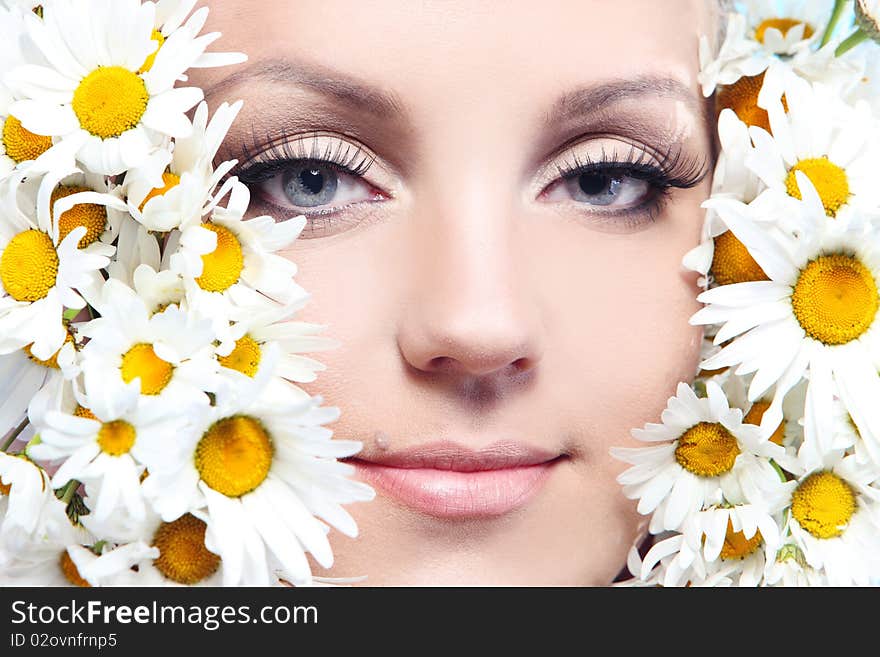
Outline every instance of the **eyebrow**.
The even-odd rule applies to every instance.
[[[684,101],[697,116],[701,115],[705,109],[701,100],[687,85],[672,77],[656,76],[643,76],[634,78],[608,81],[567,92],[556,101],[545,117],[545,124],[552,125],[564,122],[580,115],[596,113],[617,102],[645,97],[663,97]]]
[[[404,106],[397,95],[360,81],[353,77],[319,64],[285,59],[264,59],[237,71],[205,89],[206,97],[245,81],[255,80],[298,85],[318,92],[352,108],[367,112],[383,119],[395,117],[400,118],[405,114]]]
[[[333,68],[313,62],[280,58],[261,59],[205,88],[206,97],[247,81],[259,80],[268,82],[298,85],[328,97],[349,108],[362,111],[384,120],[408,118],[405,105],[396,93],[383,89]],[[636,77],[602,81],[565,92],[553,104],[544,117],[545,126],[552,127],[579,117],[598,114],[602,110],[622,101],[648,97],[660,97],[681,100],[698,117],[706,115],[706,106],[701,97],[681,81],[673,77],[658,75],[645,75]]]

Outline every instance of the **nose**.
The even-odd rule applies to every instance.
[[[486,193],[485,185],[468,193],[466,185],[458,185],[455,201],[438,199],[424,205],[412,225],[411,237],[416,245],[410,263],[408,304],[398,327],[397,336],[399,351],[407,364],[419,372],[461,380],[491,380],[496,385],[534,371],[543,354],[542,316],[537,291],[532,282],[525,226],[510,213],[515,211]]]

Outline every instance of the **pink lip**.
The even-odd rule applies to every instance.
[[[416,449],[399,452],[361,454],[350,460],[364,480],[375,485],[410,508],[435,517],[448,518],[487,517],[502,515],[525,505],[538,491],[549,476],[553,467],[562,459],[561,455],[512,443],[496,443],[484,449],[473,450],[448,442],[422,446]]]

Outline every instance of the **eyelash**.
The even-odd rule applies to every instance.
[[[615,151],[608,153],[603,146],[600,158],[594,160],[588,156],[584,161],[575,153],[570,160],[556,165],[558,179],[550,183],[542,193],[558,182],[564,180],[570,180],[584,174],[619,175],[648,182],[654,193],[641,204],[632,208],[604,213],[618,217],[641,218],[653,221],[661,214],[671,189],[689,189],[699,185],[708,173],[707,160],[699,157],[686,157],[680,147],[673,147],[653,157],[643,150],[631,146],[628,152],[622,156]],[[602,210],[589,210],[593,214],[602,214]]]
[[[342,172],[362,178],[373,164],[375,158],[361,147],[335,138],[335,143],[320,150],[318,139],[323,133],[315,132],[309,136],[291,139],[283,135],[265,141],[266,146],[256,148],[245,145],[242,149],[241,163],[229,175],[237,175],[240,181],[249,186],[269,179],[282,172],[293,163],[302,164],[306,163],[330,166]],[[304,142],[310,141],[310,146],[306,153]],[[257,143],[256,139],[252,139],[252,143]]]
[[[671,148],[665,152],[652,155],[632,145],[627,153],[620,155],[616,150],[609,153],[603,146],[599,159],[582,159],[575,153],[567,160],[555,166],[559,177],[544,188],[541,193],[563,180],[569,180],[585,174],[618,175],[646,181],[654,192],[643,202],[631,208],[606,212],[594,209],[584,211],[597,216],[606,215],[614,221],[623,221],[629,227],[652,222],[662,213],[671,189],[689,189],[699,184],[708,173],[707,160],[696,157],[686,158],[680,148]],[[239,164],[228,174],[237,176],[241,182],[251,188],[283,172],[293,164],[314,164],[328,167],[362,179],[376,158],[363,148],[333,136],[333,143],[320,148],[319,137],[328,135],[316,131],[307,136],[291,138],[284,134],[262,140],[263,146],[243,146]],[[309,218],[323,218],[324,232],[332,230],[333,215],[350,206],[312,211]],[[259,144],[256,135],[252,135],[251,144]]]

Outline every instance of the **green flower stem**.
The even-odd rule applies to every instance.
[[[825,46],[829,42],[834,31],[841,17],[845,7],[850,0],[835,0],[835,4],[828,23],[820,43],[820,48]]]
[[[776,472],[780,479],[784,483],[788,481],[784,472],[778,464],[772,459],[770,459],[769,462]]]
[[[22,432],[28,424],[30,422],[26,416],[21,423],[15,428],[0,447],[0,451],[5,453],[7,449],[11,446],[16,439]]]
[[[867,34],[860,29],[858,29],[843,41],[838,47],[835,52],[835,56],[839,57],[840,56],[869,38]]]

